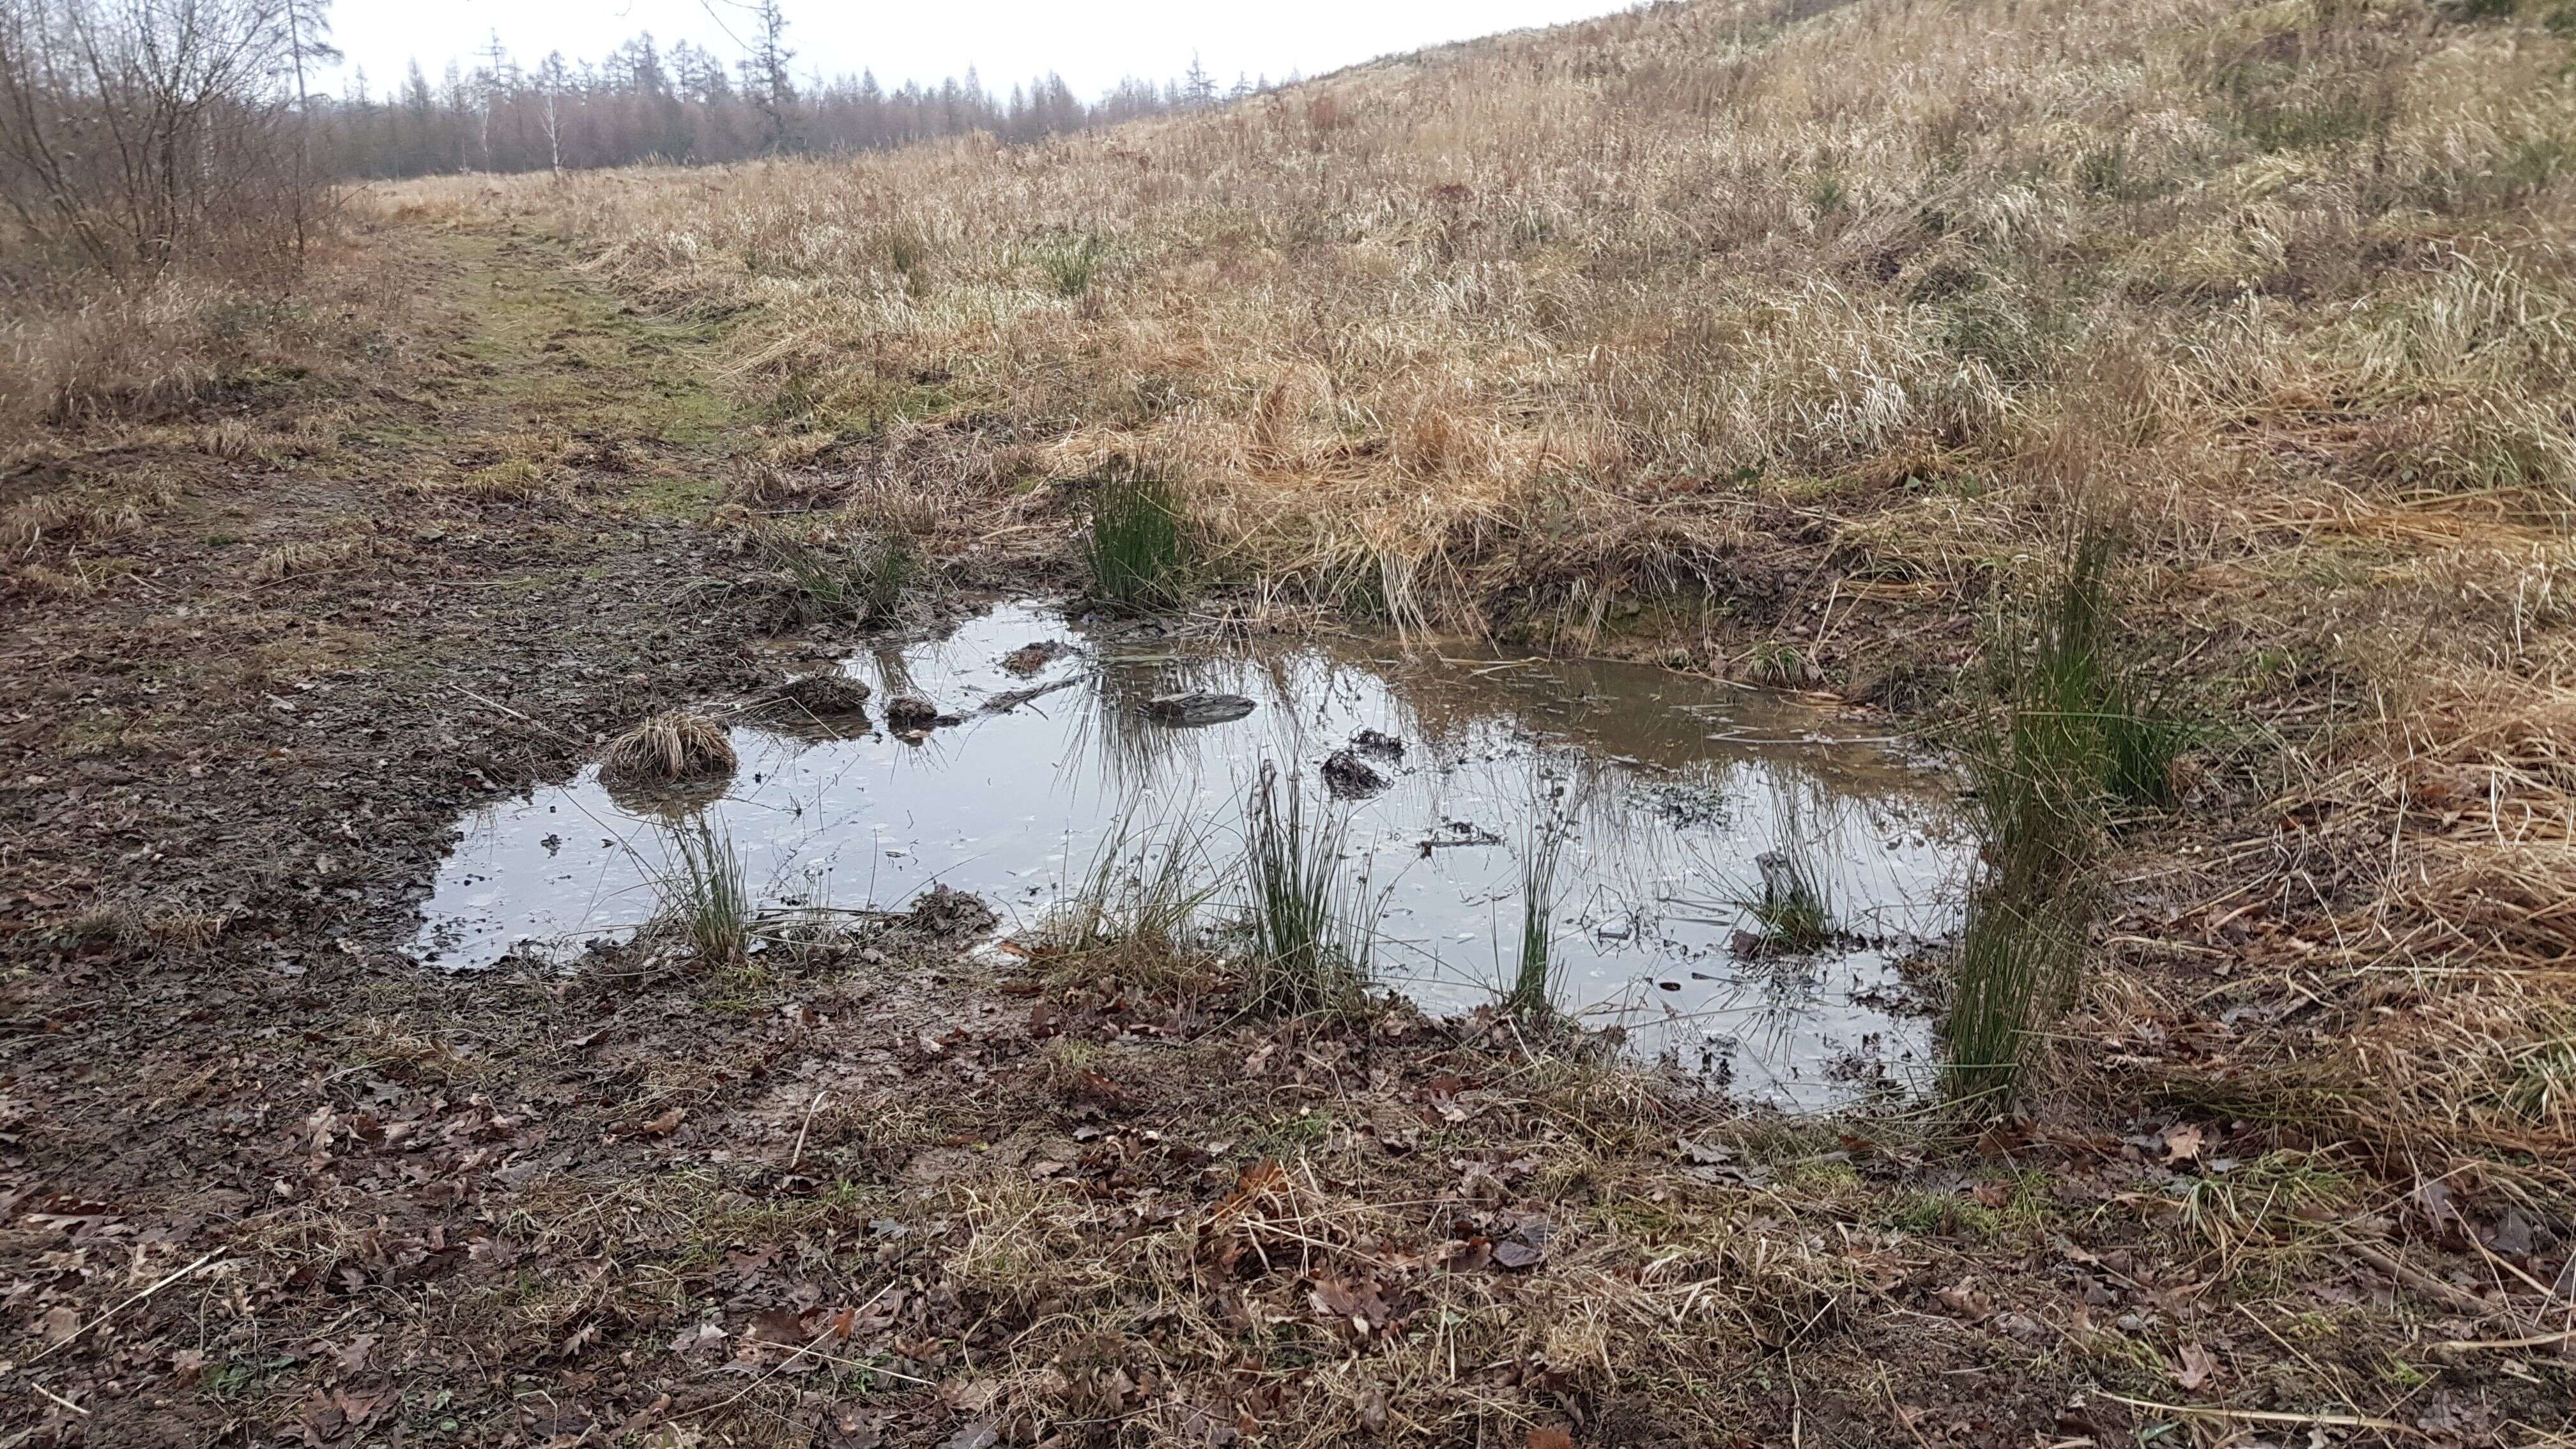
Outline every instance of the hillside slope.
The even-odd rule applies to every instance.
[[[2276,1069],[2344,1130],[2493,1155],[2576,1143],[2564,990],[2576,872],[2566,751],[2571,418],[2576,12],[2505,1],[1801,4],[1668,6],[1375,64],[1228,108],[1020,150],[969,142],[859,159],[466,188],[478,207],[553,213],[617,283],[656,304],[732,318],[731,387],[771,425],[769,462],[847,483],[872,469],[945,495],[951,546],[1055,536],[1091,481],[1133,461],[1176,479],[1238,607],[1276,621],[1312,606],[1601,649],[1626,635],[1691,668],[1829,688],[1901,711],[1941,707],[1989,615],[2090,521],[2126,531],[2123,591],[2203,733],[2186,771],[2210,850],[2141,862],[2161,940],[2121,933],[2143,981],[2175,967],[2192,996],[2209,945],[2347,1004],[2309,1032],[2224,1049],[2231,1101]],[[2117,1040],[2154,1017],[2154,993],[2101,1006],[2090,1032]],[[2159,1093],[2200,1067],[2154,1055],[2116,1094]]]

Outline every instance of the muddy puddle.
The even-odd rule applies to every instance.
[[[1347,818],[1347,864],[1384,904],[1376,962],[1380,980],[1438,1014],[1484,1005],[1519,958],[1522,858],[1551,820],[1563,836],[1551,928],[1567,1000],[1591,1025],[1621,1025],[1632,1045],[1749,1099],[1808,1109],[1926,1085],[1933,1071],[1927,1022],[1908,1006],[1897,963],[1954,927],[1968,855],[1946,778],[1828,712],[1648,667],[1309,642],[1235,649],[1078,627],[1048,607],[1006,604],[965,622],[945,638],[853,656],[847,670],[872,688],[868,728],[735,726],[740,768],[719,796],[688,802],[731,838],[765,907],[893,909],[937,883],[983,896],[1013,930],[1032,931],[1119,841],[1194,827],[1228,873],[1245,793],[1268,760]],[[647,920],[677,803],[613,794],[595,772],[469,816],[425,906],[416,955],[452,969],[484,968],[511,954],[568,958]],[[1777,894],[1783,862],[1813,885],[1832,927],[1824,947],[1795,953],[1760,943],[1766,856]],[[1158,722],[1152,701],[1192,692],[1249,698],[1251,712],[1194,726]],[[928,700],[955,722],[897,734],[883,708],[896,695]]]

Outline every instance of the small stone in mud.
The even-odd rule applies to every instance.
[[[1004,656],[1002,663],[1004,668],[1012,674],[1023,677],[1034,674],[1056,659],[1070,652],[1072,648],[1061,641],[1047,640],[1026,644]]]
[[[1335,753],[1324,762],[1320,772],[1329,793],[1340,799],[1364,798],[1383,791],[1390,784],[1386,777],[1362,761],[1354,749],[1346,748]]]
[[[1370,728],[1364,728],[1351,737],[1349,745],[1360,753],[1391,762],[1400,762],[1404,756],[1405,744],[1402,738]]]
[[[824,670],[798,677],[779,687],[770,698],[771,705],[816,716],[844,715],[861,711],[870,694],[869,687],[862,681],[835,670]]]
[[[1146,717],[1158,723],[1175,726],[1194,727],[1239,720],[1253,712],[1256,704],[1250,698],[1238,695],[1207,693],[1188,693],[1158,697],[1148,700],[1143,707]]]

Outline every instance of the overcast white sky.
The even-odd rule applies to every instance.
[[[1229,85],[1239,72],[1282,80],[1292,71],[1311,76],[1380,55],[1527,26],[1551,24],[1627,8],[1628,0],[1106,0],[785,0],[799,73],[872,70],[890,86],[978,70],[988,87],[1006,94],[1011,83],[1054,69],[1086,99],[1131,73],[1157,79],[1179,76],[1196,52],[1207,70]],[[650,30],[661,42],[690,38],[733,60],[741,53],[717,22],[747,36],[742,11],[722,0],[337,0],[331,11],[336,41],[381,95],[416,56],[434,79],[449,58],[470,58],[493,32],[525,63],[560,48],[570,59],[599,58],[639,30]]]

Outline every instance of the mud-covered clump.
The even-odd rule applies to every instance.
[[[1035,674],[1051,662],[1072,652],[1072,646],[1057,640],[1034,641],[1021,646],[1003,657],[1002,666],[1011,673],[1024,677]]]
[[[1154,697],[1144,703],[1142,712],[1153,722],[1174,727],[1197,727],[1234,721],[1250,715],[1256,707],[1254,701],[1242,695],[1218,693],[1195,692]]]
[[[1392,763],[1400,763],[1404,757],[1406,747],[1403,738],[1372,728],[1361,728],[1350,737],[1349,746],[1360,754]]]
[[[887,721],[893,727],[902,730],[926,730],[941,724],[945,718],[934,703],[917,695],[899,695],[890,700],[885,707]]]
[[[826,669],[803,675],[785,682],[759,703],[760,712],[771,716],[829,718],[846,716],[862,712],[871,694],[868,684],[836,669]]]
[[[934,885],[919,896],[903,918],[904,927],[920,934],[952,939],[979,935],[994,928],[998,919],[992,909],[978,896],[943,885]]]
[[[1345,748],[1328,757],[1320,768],[1320,774],[1330,794],[1338,799],[1360,799],[1375,795],[1389,787],[1387,777],[1361,759],[1355,749]]]

